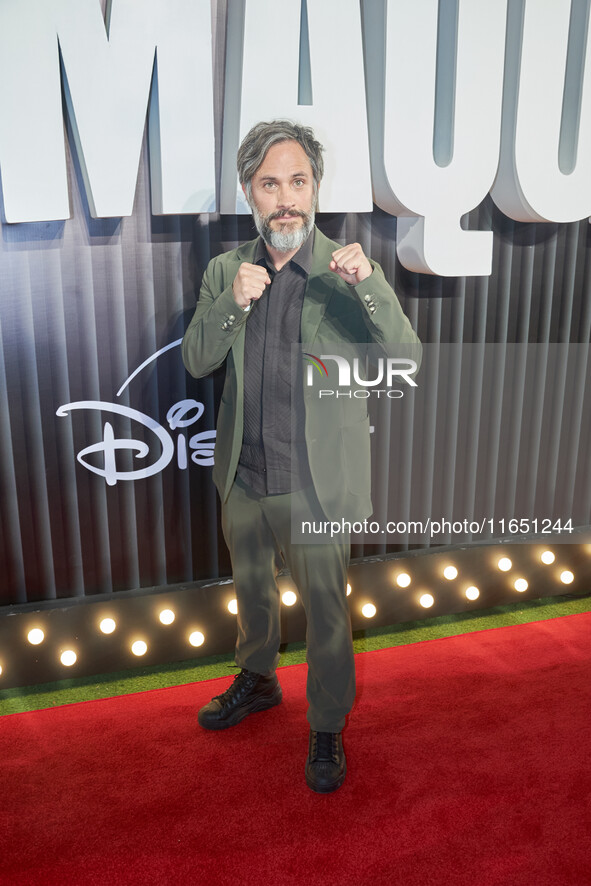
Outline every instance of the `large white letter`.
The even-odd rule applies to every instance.
[[[503,121],[501,162],[491,197],[505,214],[519,221],[571,222],[591,215],[591,39],[588,7],[573,2],[571,12],[571,0],[525,0],[524,16],[521,21],[521,5],[516,4],[512,13],[515,19],[510,23],[506,94]]]
[[[9,222],[43,221],[68,218],[70,214],[64,141],[58,48],[55,19],[56,5],[48,0],[4,0],[0,5],[0,164],[5,219]]]
[[[460,225],[460,217],[484,199],[494,180],[499,155],[506,14],[506,0],[475,4],[472,0],[457,0],[457,24],[454,16],[455,4],[428,0],[389,0],[386,5],[386,62],[376,52],[367,56],[371,120],[379,122],[379,105],[384,108],[383,145],[372,136],[372,166],[375,200],[383,209],[398,216],[397,251],[402,264],[411,270],[447,276],[491,274],[492,261],[492,232],[465,232]],[[366,21],[375,36],[384,25],[379,2],[366,11]],[[442,33],[438,51],[447,57],[447,77],[441,65],[437,84],[438,24]],[[385,86],[378,93],[380,65],[385,72]]]
[[[236,181],[236,154],[239,143],[250,127],[261,120],[289,118],[312,127],[325,148],[326,171],[320,194],[320,209],[331,212],[371,212],[372,206],[360,11],[358,0],[234,0],[229,8],[222,178],[221,211],[228,214],[249,212]],[[306,18],[308,23],[309,45],[305,31]]]
[[[153,70],[153,97],[150,125],[150,147],[154,211],[163,213],[212,211],[215,201],[211,24],[209,0],[113,0],[107,34],[98,0],[4,0],[0,6],[0,158],[6,219],[15,222],[69,217],[60,93],[58,43],[63,59],[65,95],[91,212],[98,217],[130,215],[132,210]]]

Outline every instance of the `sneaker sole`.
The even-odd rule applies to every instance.
[[[214,720],[207,722],[202,722],[198,715],[198,722],[205,729],[217,731],[226,729],[235,726],[252,713],[260,712],[271,708],[281,703],[282,699],[282,692],[279,685],[273,695],[269,697],[260,697],[246,707],[236,709],[231,716],[223,720]]]

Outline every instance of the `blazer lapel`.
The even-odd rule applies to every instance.
[[[231,349],[238,383],[238,396],[240,401],[242,401],[243,392],[242,388],[244,368],[244,355],[246,324],[243,325],[234,342]],[[241,263],[245,262],[252,263],[254,259],[259,238],[255,238],[239,247],[231,266],[228,267],[228,279],[233,281],[237,273]]]
[[[333,245],[316,227],[311,271],[309,275],[303,303],[301,321],[301,339],[304,344],[311,344],[314,340],[337,282],[337,277],[328,269],[332,257]]]

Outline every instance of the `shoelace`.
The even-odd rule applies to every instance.
[[[256,682],[257,676],[246,670],[242,669],[240,673],[236,674],[231,685],[224,692],[219,695],[214,697],[214,699],[218,699],[224,702],[228,699],[234,697],[238,690],[242,689],[242,683],[247,684],[247,688],[250,688]]]
[[[313,758],[318,761],[326,761],[336,759],[337,755],[337,735],[333,733],[317,732],[315,738],[315,742],[313,746]]]

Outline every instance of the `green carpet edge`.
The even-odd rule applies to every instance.
[[[49,708],[91,700],[96,700],[162,688],[166,688],[236,674],[237,670],[231,653],[162,665],[136,668],[112,674],[67,679],[56,682],[16,688],[0,689],[0,716]],[[464,612],[367,629],[353,633],[355,654],[450,637],[473,632],[529,623],[591,611],[591,596],[573,597],[567,595],[521,602],[472,612]],[[305,643],[297,643],[281,647],[280,668],[305,662]]]

